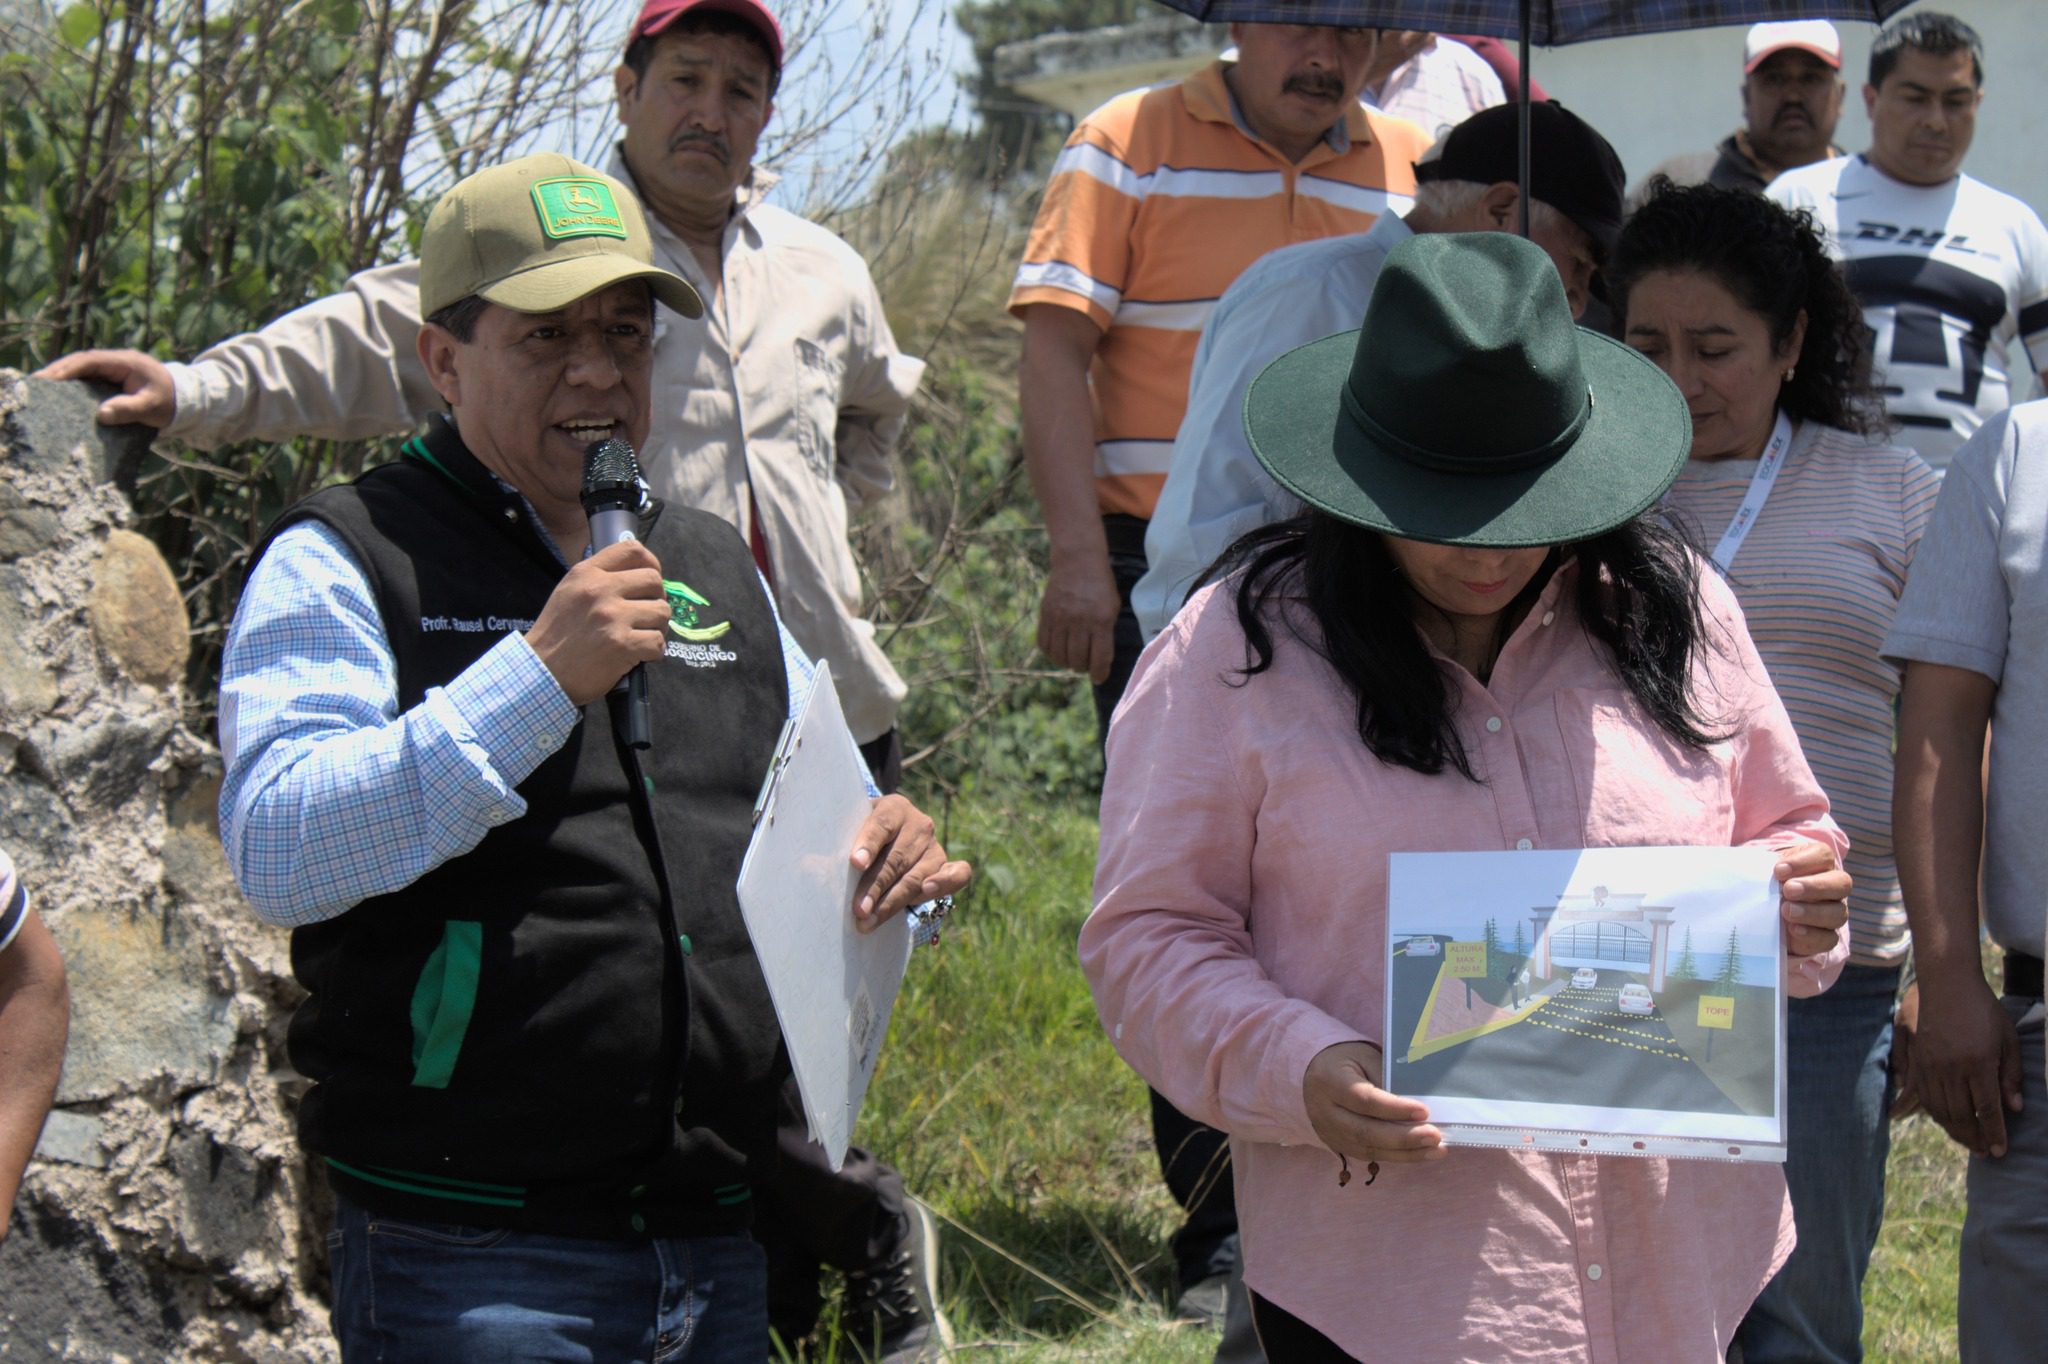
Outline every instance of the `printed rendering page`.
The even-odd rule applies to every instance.
[[[1783,1160],[1784,969],[1773,849],[1667,847],[1394,855],[1390,858],[1385,1049],[1387,1090],[1423,1100],[1448,1141],[1597,1152]]]

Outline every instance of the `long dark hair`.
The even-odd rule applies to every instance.
[[[1380,533],[1313,511],[1252,531],[1237,541],[1207,576],[1215,579],[1235,572],[1235,608],[1248,645],[1243,680],[1268,670],[1275,658],[1275,623],[1330,662],[1355,697],[1360,740],[1383,762],[1434,775],[1449,767],[1477,781],[1451,720],[1454,696],[1445,667],[1431,655],[1412,615],[1416,608]],[[1705,633],[1698,605],[1698,563],[1675,532],[1641,516],[1602,535],[1553,550],[1551,560],[1502,614],[1504,628],[1539,594],[1558,566],[1577,564],[1576,605],[1581,621],[1597,643],[1609,650],[1626,689],[1672,740],[1699,749],[1715,740],[1690,694],[1690,674]]]
[[[1619,316],[1626,321],[1628,293],[1647,274],[1664,271],[1699,272],[1719,282],[1736,300],[1765,321],[1773,347],[1784,346],[1802,309],[1808,324],[1793,376],[1780,390],[1779,405],[1789,416],[1873,437],[1889,430],[1881,400],[1872,386],[1868,335],[1862,313],[1812,218],[1750,191],[1702,185],[1677,186],[1661,175],[1651,182],[1649,197],[1626,224],[1604,271]]]

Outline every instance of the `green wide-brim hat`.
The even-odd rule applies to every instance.
[[[1445,544],[1503,548],[1566,544],[1615,528],[1652,507],[1677,476],[1691,449],[1691,426],[1685,400],[1651,361],[1616,340],[1575,326],[1556,269],[1541,248],[1507,233],[1419,234],[1389,251],[1360,328],[1296,348],[1273,361],[1253,380],[1243,408],[1246,429],[1257,458],[1279,483],[1313,509],[1398,537]]]

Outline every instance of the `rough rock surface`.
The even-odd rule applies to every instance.
[[[90,605],[92,624],[101,647],[121,669],[138,680],[161,688],[180,677],[190,652],[189,619],[172,572],[153,542],[131,531],[115,530],[109,535],[95,572]]]
[[[185,613],[168,568],[149,541],[133,533],[121,485],[131,483],[147,441],[93,424],[94,397],[84,386],[43,384],[0,369],[0,833],[68,960],[73,1002],[70,1049],[54,1112],[0,1247],[0,1358],[234,1364],[334,1360],[324,1307],[323,1188],[297,1152],[289,1107],[300,1086],[283,1056],[282,1025],[298,995],[288,973],[285,934],[263,925],[237,896],[219,850],[213,812],[219,754],[181,722],[183,668],[189,644]]]

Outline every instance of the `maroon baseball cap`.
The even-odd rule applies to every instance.
[[[685,14],[718,12],[732,15],[746,22],[758,31],[770,50],[775,71],[780,73],[784,55],[784,43],[779,25],[773,14],[757,0],[646,0],[627,36],[627,47],[640,38],[658,35]]]

